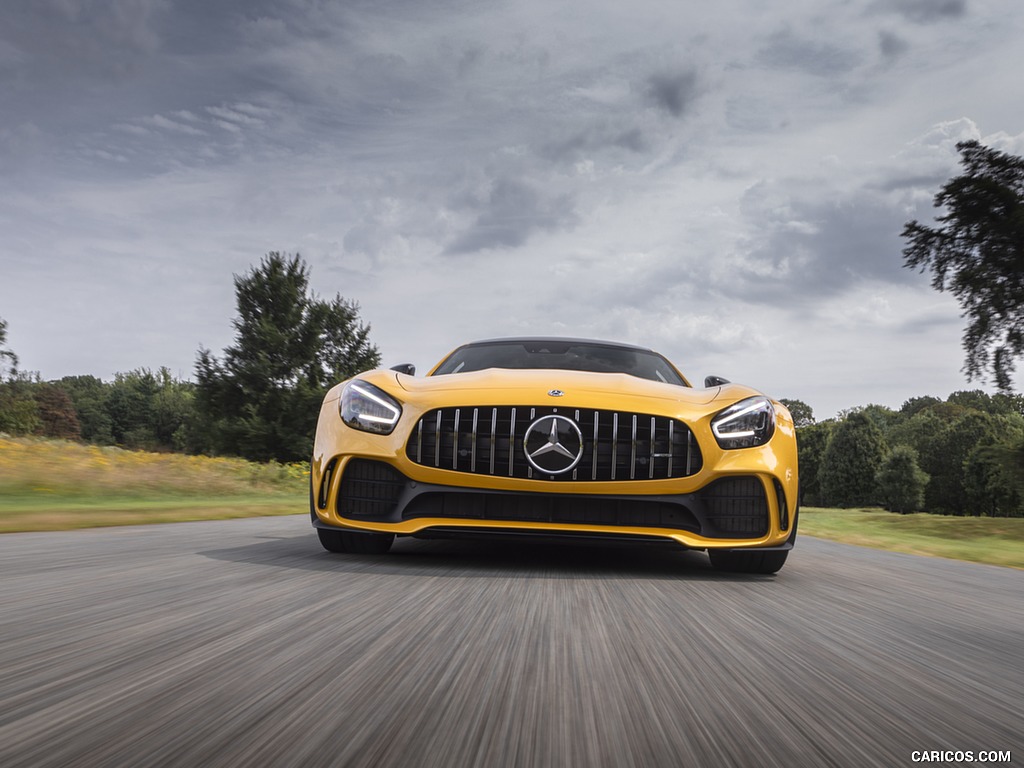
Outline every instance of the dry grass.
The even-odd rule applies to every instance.
[[[308,465],[259,464],[242,460],[141,452],[62,441],[0,436],[0,532],[59,530],[89,527],[302,513],[307,509]]]
[[[112,526],[183,522],[297,514],[305,511],[305,500],[283,499],[276,497],[216,497],[207,499],[195,498],[190,501],[131,500],[85,503],[48,504],[44,501],[9,505],[0,502],[0,533],[39,531],[57,531]]]
[[[308,480],[308,466],[303,464],[260,464],[238,459],[129,451],[114,447],[86,445],[66,441],[25,438],[0,437],[0,495],[15,496],[47,494],[53,497],[117,497],[145,495],[200,496],[230,496],[265,492],[304,493]]]

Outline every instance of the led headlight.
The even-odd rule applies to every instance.
[[[720,447],[724,449],[733,449],[762,446],[772,437],[775,426],[775,413],[771,401],[764,397],[758,396],[743,400],[723,410],[712,419],[711,424],[712,431]]]
[[[401,415],[401,404],[382,390],[364,381],[356,380],[351,382],[344,388],[340,401],[340,412],[343,422],[354,429],[381,434],[391,434]]]

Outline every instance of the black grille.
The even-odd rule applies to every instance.
[[[408,459],[422,465],[456,471],[505,477],[589,481],[664,479],[690,476],[700,471],[702,463],[701,453],[690,429],[681,421],[661,416],[618,411],[528,406],[482,406],[436,409],[425,414],[414,429],[406,448]],[[575,421],[583,436],[583,455],[575,469],[560,475],[542,474],[529,465],[523,450],[523,441],[526,430],[536,419],[555,413]]]
[[[615,496],[502,492],[452,488],[413,483],[388,463],[364,459],[352,459],[345,465],[338,494],[337,509],[341,517],[397,523],[404,519],[431,517],[453,519],[588,525],[686,529],[714,538],[755,538],[765,535],[769,528],[769,505],[762,481],[754,476],[738,476],[719,479],[695,493],[659,496]]]
[[[406,483],[406,477],[390,466],[381,462],[360,459],[353,459],[345,466],[337,502],[337,511],[343,517],[355,518],[384,516],[392,512]]]
[[[764,488],[760,480],[755,477],[736,477],[717,480],[701,491],[699,496],[704,506],[707,523],[715,529],[710,535],[740,535],[751,538],[765,535],[768,531],[768,506]]]
[[[700,525],[690,511],[683,506],[658,500],[609,498],[577,496],[560,496],[431,492],[418,497],[403,511],[403,518],[431,517],[611,526],[658,527],[699,531]]]

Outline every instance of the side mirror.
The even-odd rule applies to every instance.
[[[710,375],[705,378],[704,383],[705,388],[717,387],[731,382],[727,379],[719,376]]]
[[[391,367],[390,370],[409,375],[414,377],[416,369],[414,364],[410,363],[403,363]]]

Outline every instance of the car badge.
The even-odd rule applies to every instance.
[[[524,452],[529,463],[535,470],[548,475],[562,474],[575,468],[582,458],[583,452],[583,440],[581,431],[575,422],[566,417],[558,415],[547,415],[536,419],[527,429],[523,439]]]
[[[557,389],[549,390],[548,395],[554,397],[561,397],[565,394],[564,391]]]

